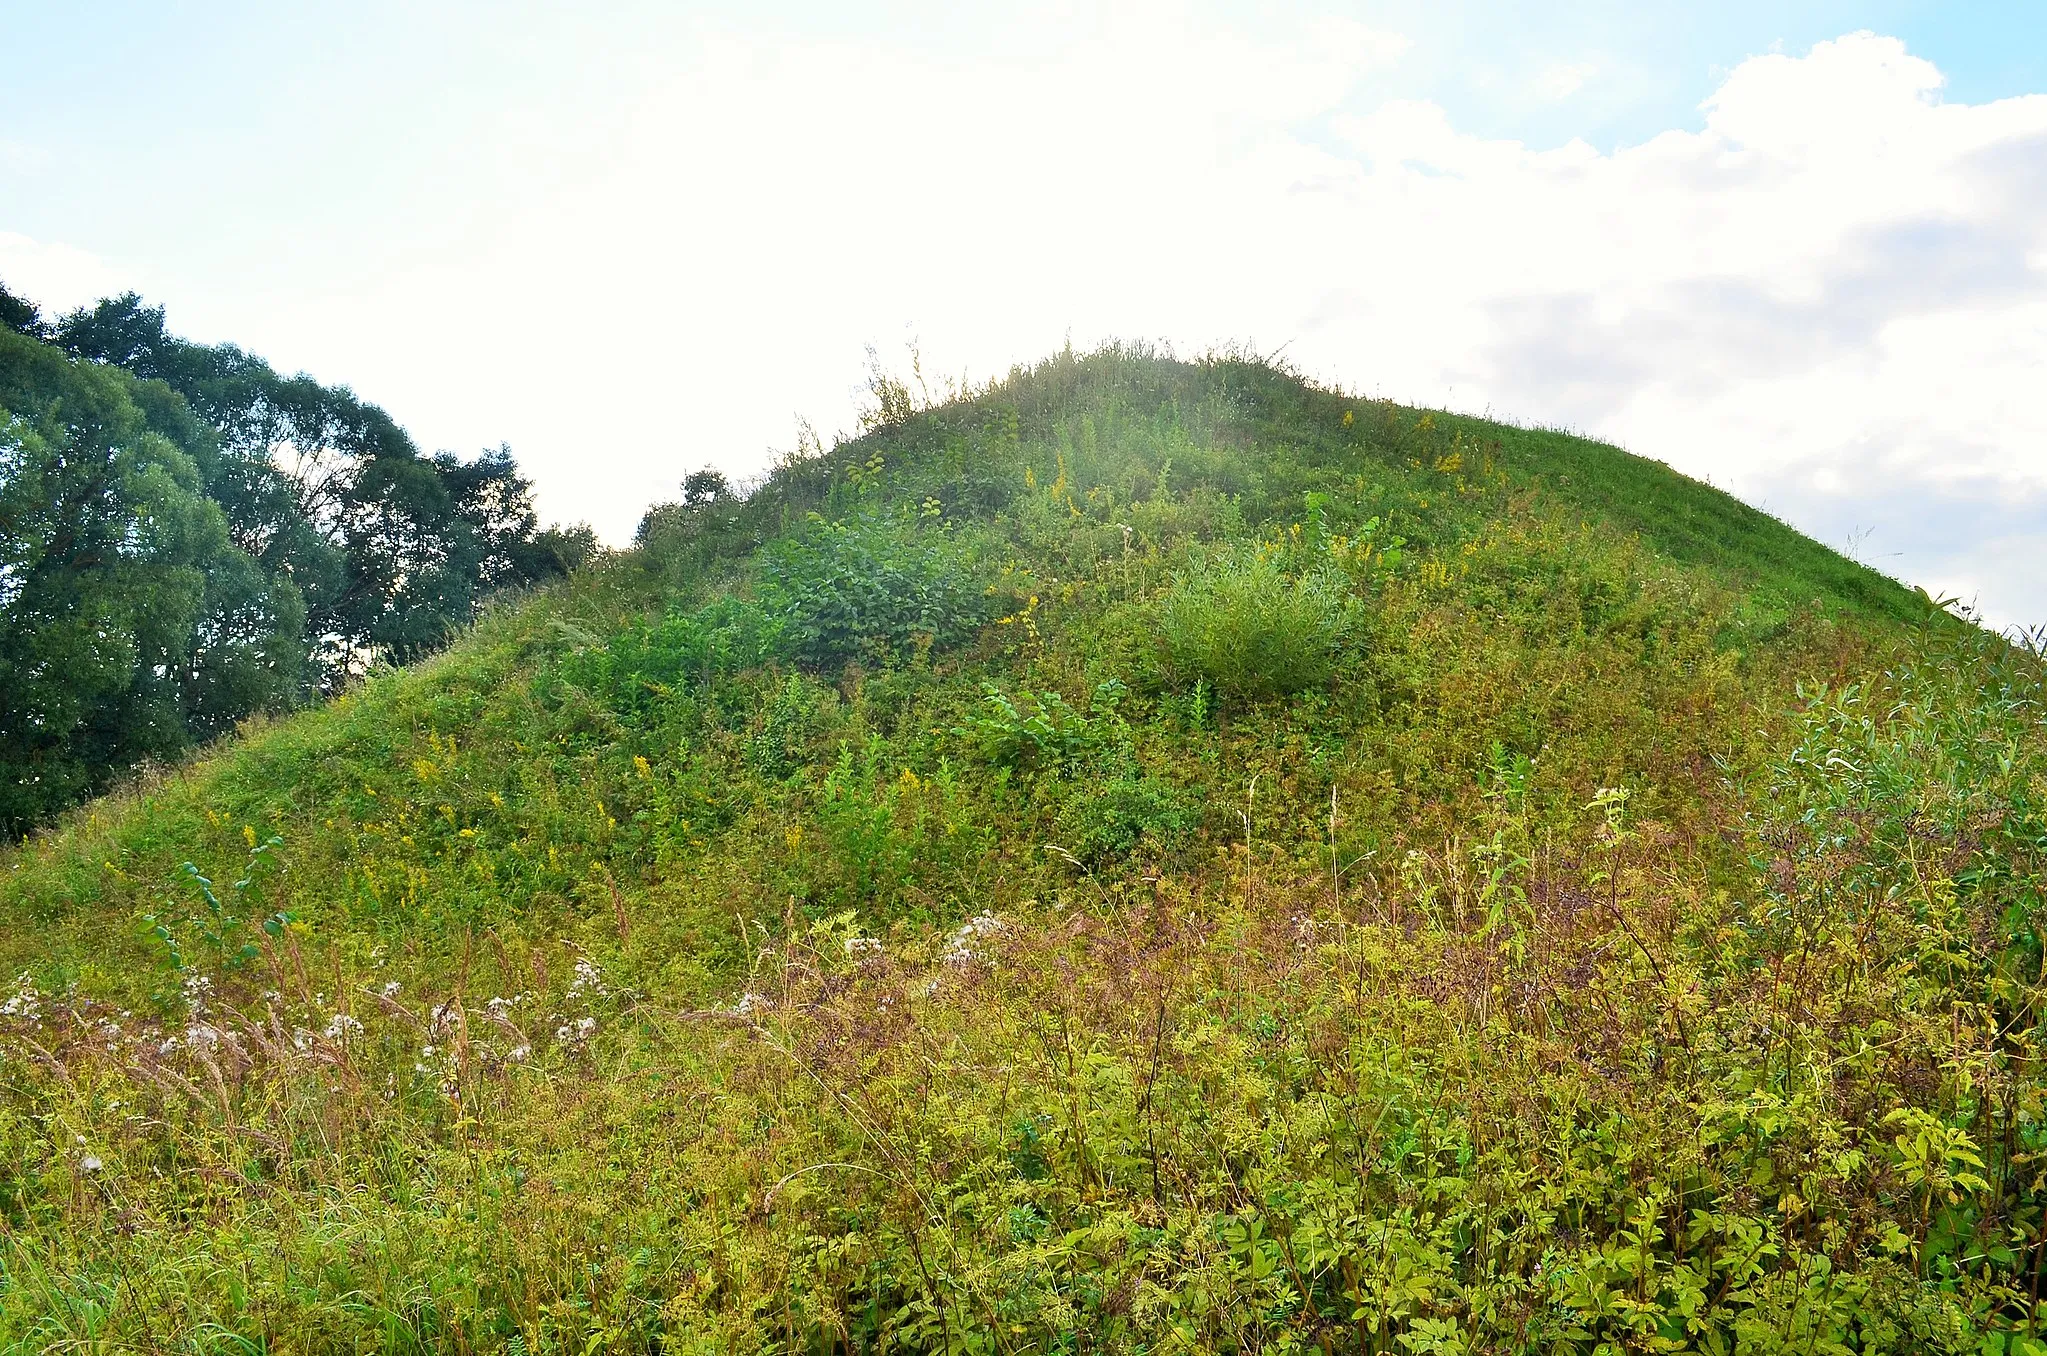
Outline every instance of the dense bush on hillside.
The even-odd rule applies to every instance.
[[[448,654],[254,734],[173,783],[98,807],[6,859],[0,889],[0,1072],[0,1344],[320,1351],[1654,1351],[2038,1353],[2036,1281],[2047,1258],[2041,913],[2047,889],[2047,754],[2041,661],[1666,470],[1563,436],[1467,423],[1314,390],[1263,364],[1113,352],[1057,358],[971,399],[924,411],[895,398],[861,441],[796,457],[750,495],[699,491],[650,515],[642,548],[488,618]],[[1161,618],[1205,605],[1204,642],[1176,653]],[[982,604],[920,563],[957,550]],[[841,570],[878,560],[873,621]]]
[[[1240,549],[1201,560],[1177,577],[1162,604],[1159,626],[1170,666],[1185,681],[1203,681],[1216,691],[1238,698],[1259,699],[1290,695],[1326,681],[1352,625],[1346,577],[1334,569],[1290,579],[1272,552]]]
[[[425,459],[384,411],[305,377],[287,379],[233,346],[204,347],[167,334],[163,313],[129,294],[50,322],[0,287],[0,565],[9,604],[0,640],[0,833],[12,837],[141,760],[171,758],[254,712],[280,710],[359,675],[373,659],[411,660],[440,646],[490,592],[555,576],[590,550],[587,532],[539,531],[526,484],[504,448],[466,463],[444,453]]]

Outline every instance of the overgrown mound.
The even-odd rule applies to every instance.
[[[1059,358],[939,408],[914,410],[894,387],[866,437],[789,461],[743,499],[706,474],[645,520],[640,547],[485,621],[444,656],[227,744],[206,762],[83,812],[5,861],[0,960],[23,978],[0,1007],[0,1338],[24,1347],[321,1350],[2026,1350],[2041,1254],[2040,912],[2047,837],[2039,662],[1717,492],[1605,446],[1320,392],[1265,364],[1115,351]]]

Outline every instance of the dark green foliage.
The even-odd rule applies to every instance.
[[[194,450],[208,451],[202,430],[152,418],[136,400],[140,383],[118,369],[82,366],[28,337],[0,332],[0,718],[0,832],[15,836],[47,814],[103,788],[114,773],[146,758],[170,758],[254,710],[288,704],[301,685],[303,604],[291,581],[272,579],[230,541],[222,511],[204,494]],[[190,440],[181,447],[163,428]]]
[[[1113,760],[1100,778],[1076,783],[1061,806],[1058,821],[1062,838],[1059,846],[1086,863],[1098,865],[1146,846],[1155,857],[1174,859],[1201,826],[1205,815],[1196,795],[1160,778],[1143,775],[1126,759]]]
[[[116,366],[168,385],[215,434],[220,448],[218,473],[208,477],[208,492],[224,507],[239,544],[269,567],[298,581],[308,605],[308,634],[326,686],[358,674],[373,657],[407,660],[429,652],[469,620],[484,593],[558,575],[562,557],[539,541],[528,487],[503,447],[467,463],[445,452],[425,459],[390,415],[344,388],[325,387],[304,375],[287,379],[234,345],[204,346],[168,334],[162,312],[130,292],[67,315],[51,327],[51,341],[81,360]]]
[[[15,295],[0,281],[0,327],[33,338],[43,338],[47,333],[38,308],[33,304]]]
[[[255,712],[285,709],[321,689],[332,690],[380,659],[416,659],[443,644],[489,593],[560,576],[595,550],[588,528],[538,530],[527,485],[504,447],[467,463],[445,453],[425,459],[383,410],[303,376],[287,379],[234,346],[203,347],[168,334],[162,312],[129,293],[46,323],[33,307],[0,290],[0,418],[15,416],[0,492],[18,505],[0,525],[0,549],[17,575],[36,560],[27,610],[9,619],[0,654],[21,694],[1,729],[9,803],[0,809],[0,831],[14,835],[144,758],[171,758]],[[102,496],[87,460],[106,456],[171,467],[142,444],[146,436],[175,450],[175,490],[147,490],[136,469],[117,471]],[[185,560],[191,588],[142,604],[136,594],[146,561]],[[122,516],[151,523],[118,566],[105,547]],[[195,497],[205,508],[174,546],[167,495]],[[67,663],[80,664],[73,692],[26,690]],[[127,665],[144,674],[116,698],[109,674]],[[99,650],[87,659],[77,647],[88,630]],[[98,526],[60,518],[98,512]],[[134,633],[139,616],[162,635]],[[85,570],[65,586],[54,572]]]
[[[1240,548],[1202,559],[1177,575],[1160,608],[1159,627],[1172,673],[1185,683],[1203,680],[1224,695],[1252,701],[1284,696],[1326,683],[1354,626],[1345,580],[1331,570],[1290,578],[1272,552]]]
[[[774,544],[764,551],[755,592],[774,632],[774,647],[795,661],[816,668],[836,667],[854,660],[873,662],[904,658],[919,652],[952,648],[972,636],[989,614],[989,599],[972,551],[956,535],[940,527],[873,516],[822,524],[805,536]]]

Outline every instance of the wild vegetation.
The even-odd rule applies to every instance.
[[[484,595],[558,576],[590,550],[588,531],[539,530],[525,482],[504,447],[467,463],[446,453],[424,458],[385,411],[304,376],[288,379],[232,345],[204,346],[168,334],[163,311],[128,293],[51,321],[0,286],[0,815],[0,834],[11,839],[145,760],[174,760],[253,713],[281,711],[336,688],[376,661],[423,657],[470,620]]]
[[[887,381],[864,437],[794,455],[744,497],[707,472],[645,518],[638,547],[484,617],[449,651],[227,742],[201,762],[74,813],[0,862],[0,1152],[0,1340],[18,1349],[233,1351],[1928,1351],[2037,1353],[2047,1130],[2040,1071],[2047,780],[2039,659],[1710,489],[1608,447],[1320,391],[1259,360],[1112,350],[1048,362],[927,408]]]

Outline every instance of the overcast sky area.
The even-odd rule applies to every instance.
[[[617,543],[697,465],[756,474],[807,417],[826,433],[852,427],[868,342],[901,367],[915,337],[928,370],[982,379],[1060,348],[1121,338],[1279,350],[1309,376],[1359,392],[1583,431],[1712,481],[1906,581],[1974,601],[1996,624],[2047,623],[2047,4],[1669,3],[1031,6],[731,4],[61,5],[0,0],[0,280],[56,311],[130,288],[167,307],[174,332],[241,346],[377,401],[430,449],[512,445],[549,519],[587,520]]]

